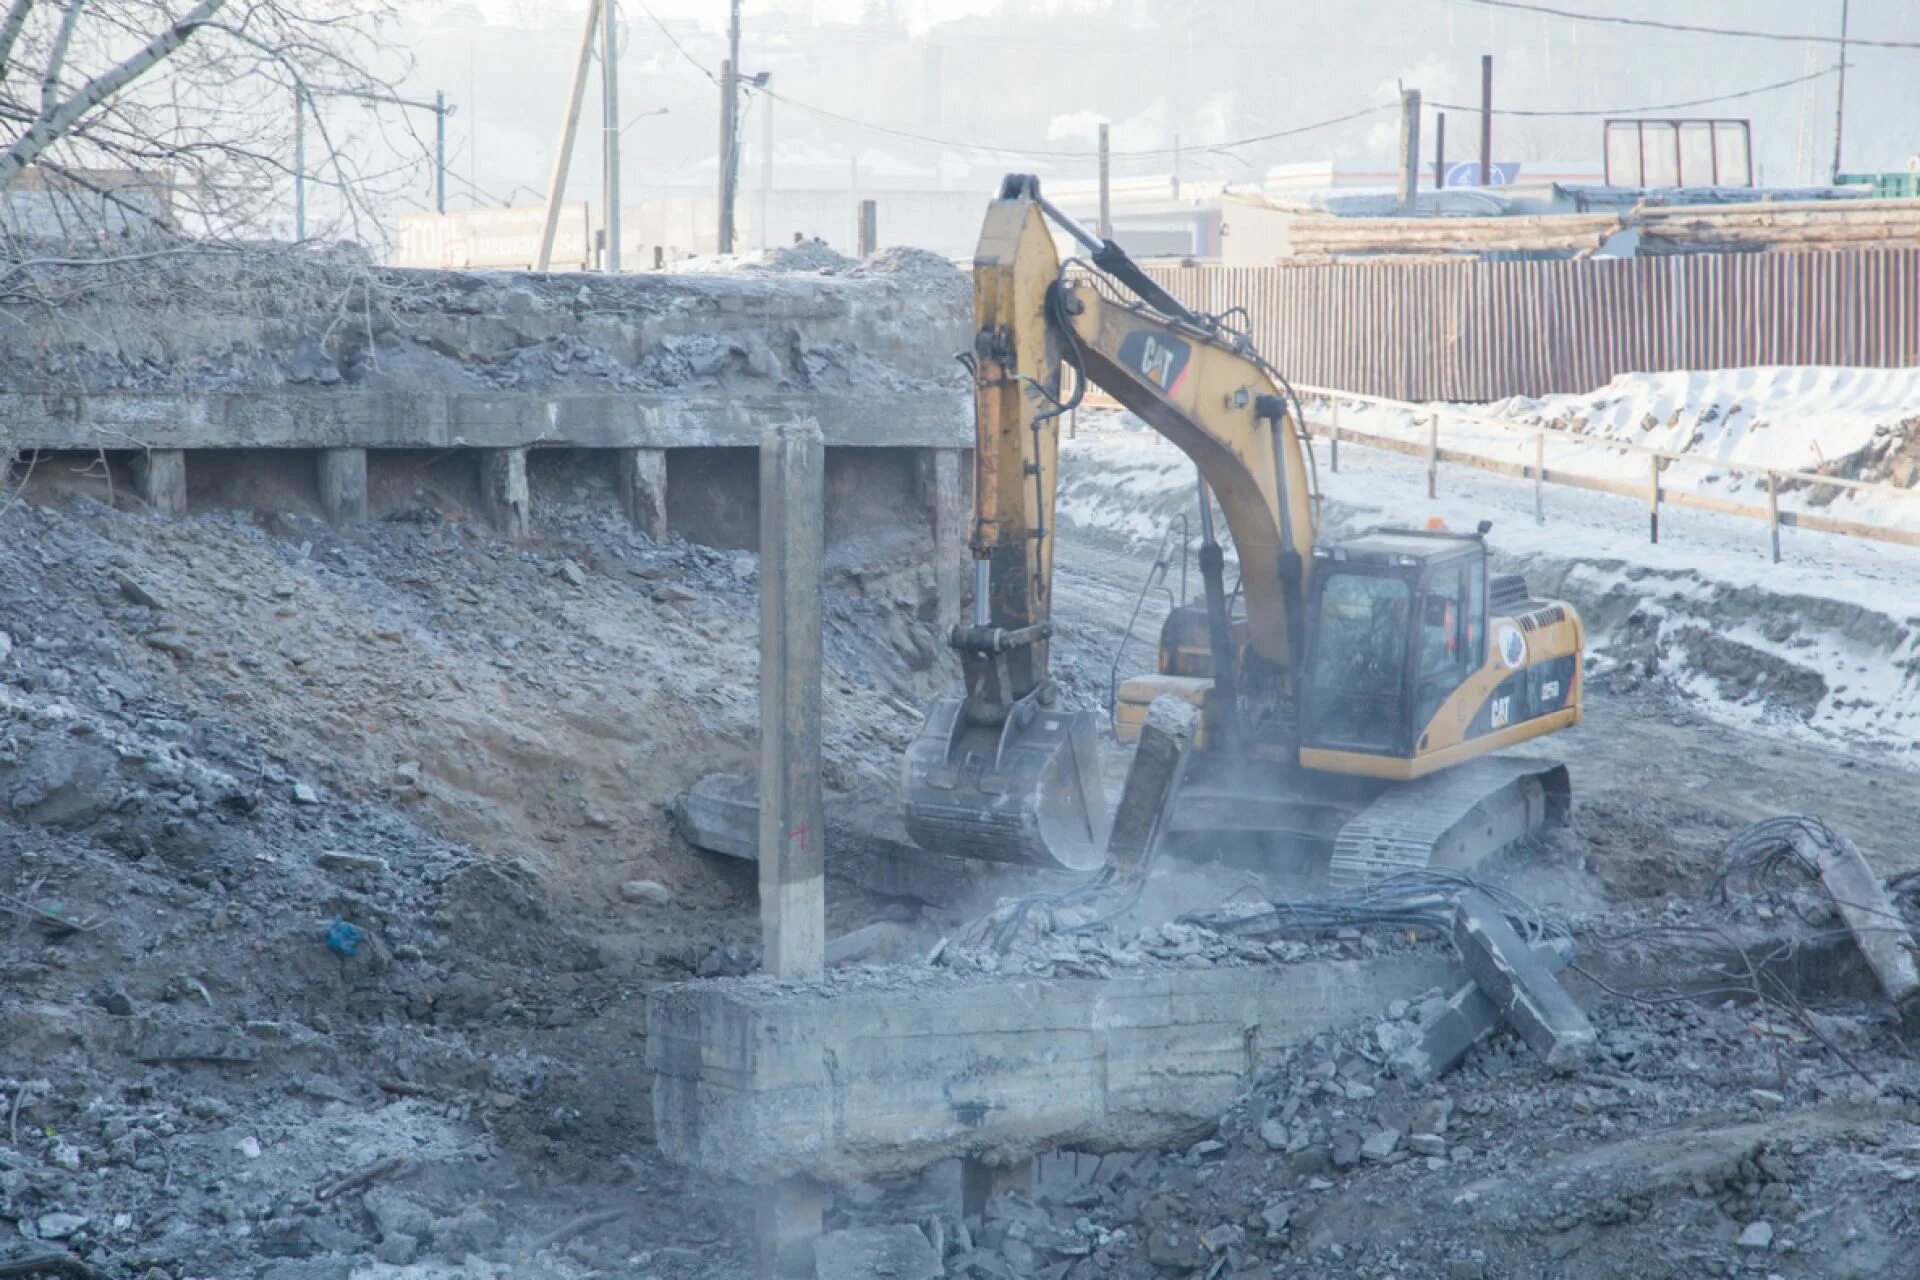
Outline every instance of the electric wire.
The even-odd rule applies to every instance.
[[[664,23],[643,0],[632,0],[648,17],[677,52],[706,78],[718,88],[720,82],[717,74],[708,68],[697,59],[685,48]],[[605,0],[610,4],[612,0]]]
[[[1802,34],[1716,26],[1573,10],[1522,0],[1459,0],[1484,7],[1525,12],[1571,20],[1693,34],[1702,34],[1790,43],[1816,43],[1846,46],[1909,50],[1920,49],[1920,41],[1875,39],[1810,33]]]
[[[934,145],[1006,155],[1054,159],[1095,159],[1101,154],[1096,150],[1081,150],[1013,147],[971,140],[938,137],[865,120],[794,99],[768,88],[760,91],[786,105],[828,119],[881,134]],[[1137,159],[1168,156],[1202,150],[1219,150],[1247,146],[1317,131],[1385,112],[1398,111],[1398,103],[1371,106],[1307,124],[1224,142],[1177,148],[1170,147],[1108,152],[1110,159]]]
[[[1737,100],[1773,92],[1837,74],[1840,69],[1837,65],[1814,72],[1730,93],[1667,103],[1608,109],[1539,109],[1493,108],[1491,114],[1498,116],[1538,118],[1625,117],[1677,110]],[[1482,109],[1479,105],[1441,102],[1436,101],[1426,104],[1435,109],[1478,114]]]

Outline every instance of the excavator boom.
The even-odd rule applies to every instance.
[[[937,703],[905,762],[904,783],[908,829],[925,848],[1075,870],[1098,865],[1104,856],[1106,820],[1093,714],[1062,709],[1049,670],[1058,424],[1073,402],[1063,396],[1063,368],[1071,371],[1075,394],[1091,383],[1109,392],[1187,452],[1218,501],[1239,553],[1259,676],[1282,683],[1299,645],[1301,584],[1315,531],[1302,447],[1280,388],[1243,343],[1171,299],[1110,242],[1097,241],[1041,198],[1036,179],[1015,174],[988,209],[974,265],[976,446],[973,617],[951,634],[964,673],[965,693]],[[1209,538],[1201,566],[1219,613],[1214,637],[1216,686],[1231,691],[1237,659],[1230,650],[1220,547]],[[1092,250],[1096,272],[1063,273],[1048,216]],[[1289,746],[1287,725],[1258,725],[1260,735]],[[1238,698],[1218,697],[1215,718],[1226,724]],[[1108,280],[1135,290],[1138,303],[1099,287]]]

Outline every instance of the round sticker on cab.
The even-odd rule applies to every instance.
[[[1497,647],[1500,658],[1509,669],[1519,668],[1525,662],[1527,646],[1525,638],[1519,627],[1508,621],[1499,627],[1497,635]]]

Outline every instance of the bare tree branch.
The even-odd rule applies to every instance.
[[[226,6],[229,0],[201,0],[188,14],[151,39],[141,50],[82,87],[73,96],[35,123],[0,159],[0,192],[10,187],[21,171],[91,111],[182,47],[200,26]]]
[[[4,20],[0,20],[0,83],[5,83],[12,53],[36,0],[13,0]]]
[[[41,118],[52,116],[58,102],[61,84],[61,74],[86,0],[67,0],[66,9],[42,78]]]

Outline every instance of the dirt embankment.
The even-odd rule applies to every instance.
[[[412,504],[345,534],[303,515],[212,512],[174,521],[113,509],[99,480],[43,471],[0,511],[0,1081],[0,1220],[51,1248],[77,1249],[109,1273],[341,1280],[384,1262],[454,1267],[470,1254],[504,1264],[584,1209],[631,1209],[621,1223],[548,1255],[550,1274],[739,1274],[745,1218],[714,1188],[687,1191],[650,1151],[642,1031],[645,986],[748,951],[755,936],[751,876],[691,850],[671,832],[663,802],[707,770],[748,767],[755,758],[757,634],[754,557],[643,538],[628,530],[607,476],[564,467],[535,471],[540,536],[516,546],[461,520],[424,472]],[[919,720],[908,700],[937,685],[926,559],[913,543],[864,539],[829,570],[826,725],[829,785],[882,780]],[[404,1160],[352,1194],[317,1195],[337,1177]],[[835,891],[836,924],[868,918],[858,895]]]

